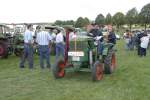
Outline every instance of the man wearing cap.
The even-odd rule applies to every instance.
[[[36,27],[37,33],[36,41],[38,45],[38,49],[39,55],[40,65],[41,69],[44,69],[44,62],[43,64],[44,57],[46,59],[47,67],[48,68],[50,68],[51,67],[50,62],[50,56],[49,58],[50,54],[50,45],[51,37],[49,33],[45,31],[43,31],[41,30],[41,26],[38,26]]]
[[[32,35],[33,31],[32,33],[33,27],[33,25],[29,24],[28,26],[27,24],[27,29],[24,34],[24,47],[23,54],[21,58],[21,61],[19,66],[20,68],[24,68],[24,64],[26,59],[28,60],[29,68],[32,69],[33,67],[33,36]]]

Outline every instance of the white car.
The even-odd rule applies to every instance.
[[[119,40],[120,40],[121,37],[119,36],[121,35],[115,34],[116,35],[116,39]]]

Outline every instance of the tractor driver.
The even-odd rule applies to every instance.
[[[99,36],[102,36],[103,35],[101,31],[100,32],[99,27],[94,21],[88,28],[90,29],[88,33],[88,36],[95,38]],[[102,45],[103,38],[100,38],[99,40],[95,42],[98,47],[98,53],[101,54],[102,54],[103,48],[103,43]],[[99,43],[96,43],[97,42]]]
[[[99,26],[94,22],[90,25],[89,29],[90,28],[88,35],[88,36],[93,37],[102,36],[102,34],[99,30]]]

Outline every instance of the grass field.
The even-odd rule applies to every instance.
[[[31,71],[26,67],[24,70],[19,70],[18,65],[19,60],[18,58],[14,56],[10,56],[9,59],[0,59],[0,100],[150,100],[150,53],[149,51],[147,57],[143,58],[141,58],[137,56],[135,51],[125,51],[123,48],[123,42],[119,39],[117,46],[117,67],[115,71],[112,75],[104,75],[104,77],[102,81],[96,82],[92,82],[91,77],[91,73],[79,72],[81,73],[67,73],[65,77],[66,78],[56,80],[53,78],[52,73],[47,70],[42,71],[40,70],[37,57],[35,57],[35,66],[34,64],[35,69]]]

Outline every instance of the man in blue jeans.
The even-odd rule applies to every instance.
[[[45,31],[41,31],[41,26],[37,26],[36,28],[37,34],[36,41],[38,44],[38,49],[39,55],[40,65],[41,69],[44,69],[44,62],[43,64],[44,57],[46,59],[47,67],[48,68],[52,67],[51,66],[50,61],[50,45],[51,37],[49,33]]]
[[[24,64],[26,59],[28,60],[29,68],[32,69],[33,67],[33,40],[32,33],[33,27],[30,23],[28,26],[27,24],[27,29],[24,34],[24,46],[23,55],[22,55],[19,67],[22,68],[24,68]]]
[[[65,52],[64,47],[64,38],[62,32],[60,30],[56,30],[58,31],[56,37],[56,55],[55,59],[58,60],[58,59],[61,54],[64,59],[64,56]]]

